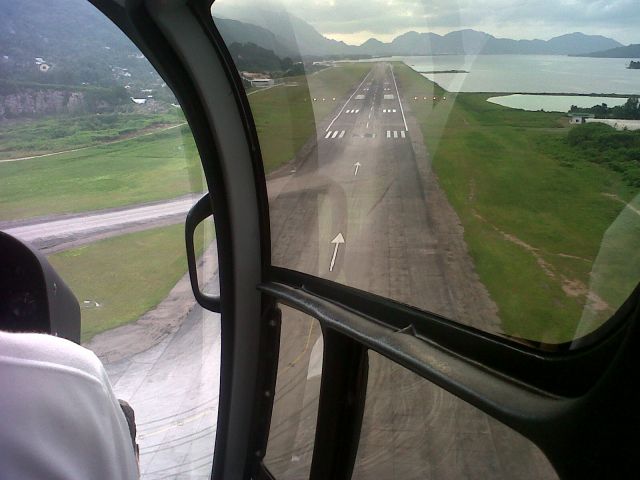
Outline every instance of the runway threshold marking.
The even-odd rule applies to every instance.
[[[343,236],[341,232],[330,242],[335,245],[334,250],[330,264],[330,267],[329,272],[333,271],[333,267],[334,268],[337,255],[340,244],[346,243]]]
[[[334,118],[326,129],[325,131],[329,131],[331,127],[343,111],[346,106],[351,100],[356,93],[360,88],[369,76],[371,74],[372,70],[370,70],[362,81],[347,100],[338,113]]]
[[[402,130],[398,131],[396,130],[390,131],[392,130],[387,130],[386,133],[386,138],[391,138],[392,136],[396,139],[400,137],[402,138],[406,138],[406,131]]]
[[[403,109],[401,100],[397,86],[396,80],[395,77],[393,70],[393,66],[390,66],[392,76],[396,91],[397,97],[402,115],[404,124],[405,130],[408,130],[406,120]]]
[[[339,139],[343,138],[346,132],[345,130],[337,130],[333,131],[328,131],[324,136],[325,139]]]

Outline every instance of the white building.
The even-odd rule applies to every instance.
[[[273,86],[274,84],[274,80],[270,78],[255,78],[257,79],[252,79],[250,80],[251,86],[256,87],[266,87]]]
[[[587,122],[587,119],[595,119],[595,114],[577,112],[575,113],[571,113],[569,114],[570,120],[570,124],[582,124]]]

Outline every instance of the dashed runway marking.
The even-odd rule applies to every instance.
[[[344,112],[348,114],[351,113],[359,113],[360,110],[358,109],[349,109],[351,110],[347,110]]]
[[[383,113],[395,113],[398,111],[395,109],[383,109]]]
[[[339,138],[337,139],[343,138],[346,132],[345,130],[336,130],[334,131],[329,131],[325,134],[324,138],[327,139],[332,139]]]

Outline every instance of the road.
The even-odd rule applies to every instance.
[[[112,235],[120,235],[127,232],[145,229],[163,224],[170,224],[183,222],[186,214],[194,203],[199,199],[200,195],[194,194],[167,201],[156,202],[130,207],[126,207],[73,215],[67,215],[28,221],[21,225],[16,225],[8,222],[4,225],[0,224],[0,229],[6,232],[32,244],[47,253],[89,242]]]
[[[390,65],[379,62],[328,119],[318,123],[316,142],[301,157],[268,180],[274,264],[310,273],[398,300],[486,330],[499,331],[498,311],[479,281],[466,248],[460,223],[432,172],[422,136]],[[164,329],[141,322],[97,336],[93,345],[98,352],[110,343],[123,350],[119,359],[102,354],[117,393],[135,407],[140,428],[142,479],[207,477],[215,435],[220,336],[218,317],[193,307],[186,277],[156,310],[178,311],[182,321]],[[540,453],[517,435],[437,387],[372,352],[364,422],[354,479],[482,478],[531,479],[555,477]],[[308,476],[313,446],[322,357],[322,338],[318,322],[291,309],[283,308],[283,333],[275,407],[265,463],[279,479],[302,479]],[[74,242],[116,233],[119,228],[142,228],[159,215],[168,221],[181,221],[194,198],[69,218],[33,226],[15,226],[14,233],[41,243],[56,242],[73,231]],[[150,348],[134,344],[152,330],[159,342]],[[218,273],[214,262],[209,274],[214,284]],[[132,340],[124,347],[118,334]]]

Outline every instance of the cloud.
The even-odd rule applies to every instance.
[[[579,31],[589,34],[600,34],[613,37],[624,43],[640,43],[640,34],[637,30],[640,20],[640,10],[636,0],[456,0],[283,0],[270,3],[281,5],[291,13],[310,23],[322,33],[333,37],[364,41],[370,36],[384,38],[411,30],[442,33],[461,28],[472,28],[486,31],[497,36],[508,36],[512,38],[548,38],[555,35]],[[229,4],[249,3],[249,0],[217,0],[217,3]]]

